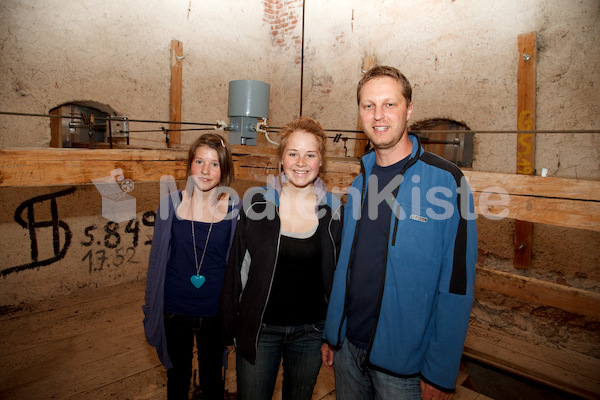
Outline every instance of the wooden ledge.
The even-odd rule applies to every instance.
[[[474,326],[470,326],[465,344],[464,355],[468,357],[555,388],[589,399],[600,399],[600,360],[572,351],[564,349],[555,349],[539,344],[535,344],[500,333]]]

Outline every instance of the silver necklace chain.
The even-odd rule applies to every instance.
[[[218,204],[216,204],[213,212],[211,221],[207,235],[201,258],[200,263],[198,265],[196,242],[195,236],[194,219],[194,210],[193,201],[191,201],[191,209],[192,207],[191,213],[192,219],[191,223],[194,255],[196,270],[196,275],[199,275],[200,270],[202,266],[206,251],[208,242],[210,237]]]

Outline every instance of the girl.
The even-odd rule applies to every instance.
[[[215,134],[204,134],[190,147],[187,164],[187,184],[185,190],[164,197],[161,201],[155,222],[153,241],[150,253],[144,309],[144,326],[148,342],[156,348],[159,358],[167,370],[167,389],[168,399],[188,399],[195,337],[198,351],[199,378],[204,399],[223,399],[224,384],[222,374],[224,348],[219,339],[216,316],[227,259],[237,220],[237,208],[232,203],[240,203],[228,195],[226,188],[231,182],[233,174],[233,165],[230,151],[221,137]],[[168,215],[166,219],[160,217]]]
[[[257,190],[251,197],[246,192],[244,209],[240,215],[226,273],[219,312],[223,340],[231,352],[236,347],[237,388],[239,400],[268,400],[272,398],[279,367],[283,358],[283,400],[310,400],[321,365],[320,350],[323,327],[341,233],[342,203],[329,192],[318,175],[322,164],[326,137],[319,123],[307,117],[301,117],[283,128],[281,141],[278,151],[283,172],[265,188]]]

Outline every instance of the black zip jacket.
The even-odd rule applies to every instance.
[[[255,188],[248,205],[245,199],[243,208],[240,213],[224,279],[219,308],[219,320],[221,337],[224,345],[235,345],[237,353],[253,364],[256,360],[258,338],[271,288],[277,262],[280,239],[280,221],[278,211],[281,184],[278,177],[272,185],[264,188]],[[340,200],[328,192],[323,182],[318,177],[314,184],[318,199],[318,230],[321,238],[323,282],[328,302],[333,280],[333,276],[338,255],[341,238],[343,215],[343,206]]]

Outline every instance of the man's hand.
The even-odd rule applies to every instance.
[[[446,400],[450,398],[450,393],[443,392],[436,388],[421,380],[420,387],[421,385],[421,398],[424,400]]]
[[[328,369],[333,370],[333,356],[334,352],[332,346],[326,343],[323,343],[321,349],[321,356],[323,364],[328,368]]]

